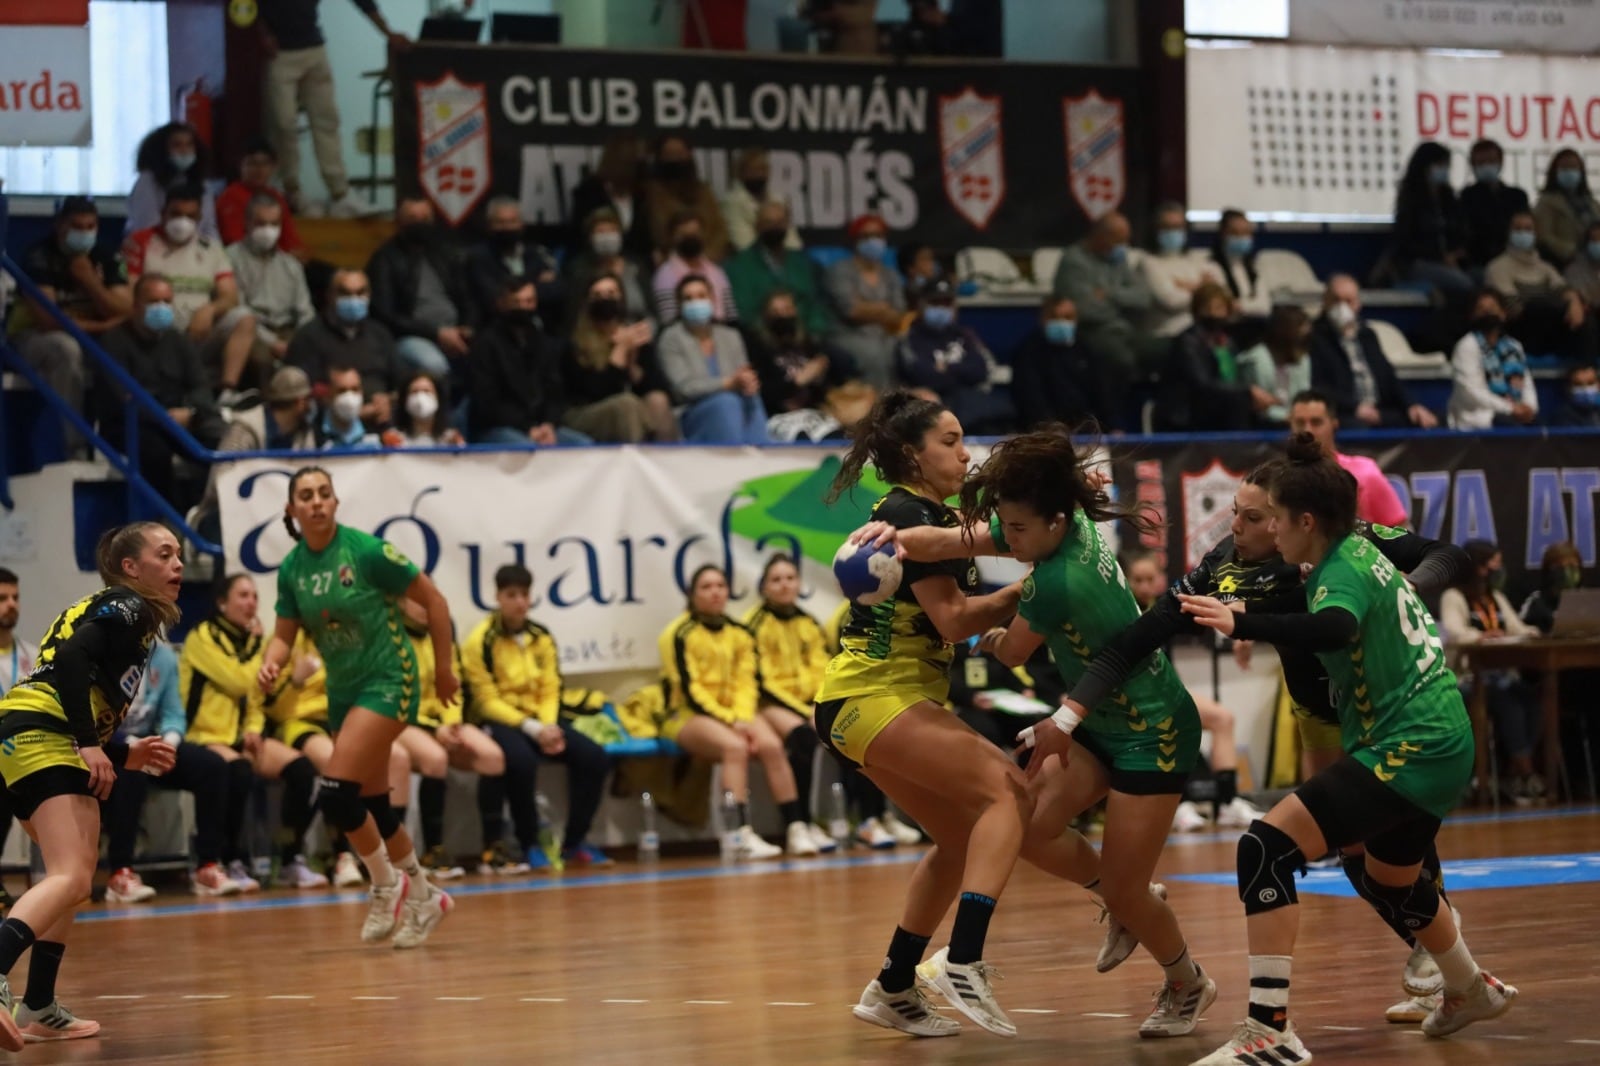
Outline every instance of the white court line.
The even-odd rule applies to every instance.
[[[772,1001],[766,1005],[773,1007],[810,1007],[816,1004],[809,1002],[783,1001]]]
[[[315,996],[309,995],[291,994],[276,994],[265,997],[270,1000],[313,1000]]]
[[[687,1005],[730,1005],[731,1001],[719,1000],[688,1000],[683,1002]]]
[[[1485,1038],[1502,1040],[1519,1041],[1528,1039],[1526,1035],[1503,1034],[1482,1034]]]
[[[1081,1016],[1088,1017],[1112,1019],[1125,1019],[1131,1017],[1131,1014],[1121,1013],[1099,1012],[1087,1012]]]
[[[351,1000],[358,1001],[395,1001],[398,997],[393,996],[353,996]]]
[[[1583,1045],[1587,1045],[1600,1046],[1600,1040],[1590,1039],[1571,1039],[1567,1041],[1569,1043]]]
[[[601,1000],[602,1004],[646,1004],[650,1001],[646,999],[634,999],[613,998]]]
[[[1010,1013],[1037,1015],[1049,1015],[1059,1013],[1059,1011],[1054,1009],[1038,1009],[1012,1008]]]
[[[435,999],[440,1002],[481,1002],[484,997],[478,996],[460,997],[452,996],[440,996]]]
[[[191,994],[180,997],[185,1000],[224,1000],[230,998],[230,994]]]
[[[99,1000],[141,1000],[146,997],[143,995],[101,995],[96,997]]]
[[[1364,1031],[1364,1027],[1355,1027],[1332,1025],[1323,1025],[1319,1028],[1326,1030],[1344,1032],[1359,1032]]]
[[[563,998],[529,997],[522,997],[519,1002],[534,1003],[546,1003],[551,1004],[568,1002]]]

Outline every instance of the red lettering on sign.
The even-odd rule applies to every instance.
[[[1419,136],[1427,139],[1431,139],[1437,136],[1439,131],[1439,106],[1437,98],[1431,93],[1422,92],[1417,95],[1417,121]]]
[[[0,85],[0,111],[83,111],[82,93],[76,82],[64,80],[57,82],[52,71],[44,70],[34,81],[16,80]]]
[[[1446,107],[1447,117],[1447,129],[1450,136],[1457,139],[1467,139],[1471,136],[1466,94],[1453,93],[1448,95]]]

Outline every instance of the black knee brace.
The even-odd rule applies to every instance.
[[[1439,909],[1440,897],[1434,881],[1424,872],[1413,884],[1405,886],[1384,885],[1374,880],[1363,870],[1359,878],[1360,885],[1357,889],[1361,896],[1370,903],[1385,922],[1397,930],[1404,928],[1413,934],[1428,927],[1434,920]]]
[[[391,805],[387,791],[377,796],[364,796],[360,799],[367,811],[371,813],[382,838],[386,840],[397,832],[401,826],[400,819]]]
[[[359,782],[322,776],[317,779],[316,805],[321,811],[325,820],[341,832],[348,833],[358,829],[366,821],[367,811],[361,800],[361,786]]]
[[[1294,880],[1295,872],[1304,868],[1305,860],[1301,851],[1289,836],[1274,826],[1257,819],[1240,838],[1237,849],[1237,870],[1239,893],[1247,916],[1298,903]]]
[[[1410,946],[1416,945],[1413,931],[1402,924],[1392,919],[1389,909],[1370,893],[1365,875],[1365,854],[1340,854],[1340,860],[1343,871],[1348,881],[1359,897],[1371,905],[1379,917],[1403,940]],[[1423,876],[1428,876],[1425,870]]]

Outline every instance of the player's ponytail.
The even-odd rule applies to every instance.
[[[1079,509],[1093,522],[1128,521],[1141,534],[1155,534],[1163,528],[1160,515],[1149,502],[1130,508],[1117,507],[1091,470],[1097,463],[1092,447],[1077,448],[1066,425],[1055,424],[996,443],[987,460],[963,483],[959,507],[970,528],[984,526],[1001,502],[1023,504],[1047,520],[1058,514],[1070,517]]]
[[[904,389],[895,389],[884,393],[852,432],[853,442],[825,498],[830,504],[858,483],[869,460],[884,481],[903,484],[914,481],[921,475],[914,455],[922,446],[924,438],[947,409],[944,405],[923,399]]]
[[[148,532],[153,529],[167,529],[160,522],[140,521],[109,529],[100,537],[96,547],[96,563],[100,578],[106,585],[126,588],[137,594],[146,602],[161,627],[171,627],[179,620],[180,612],[176,603],[153,588],[126,575],[121,564],[127,559],[137,559],[144,550]]]
[[[1323,451],[1315,437],[1308,433],[1299,433],[1291,436],[1287,446],[1285,459],[1279,462],[1270,477],[1272,483],[1269,490],[1274,501],[1292,515],[1309,514],[1315,518],[1320,532],[1335,542],[1354,530],[1357,514],[1357,484],[1354,477]]]

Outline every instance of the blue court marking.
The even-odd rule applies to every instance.
[[[1561,885],[1600,882],[1600,853],[1575,853],[1474,859],[1444,862],[1445,886],[1450,893],[1475,890]],[[1335,869],[1313,869],[1303,878],[1297,878],[1296,885],[1301,894],[1354,897],[1355,893],[1342,871]],[[1168,880],[1221,885],[1237,887],[1236,872],[1169,875]]]

